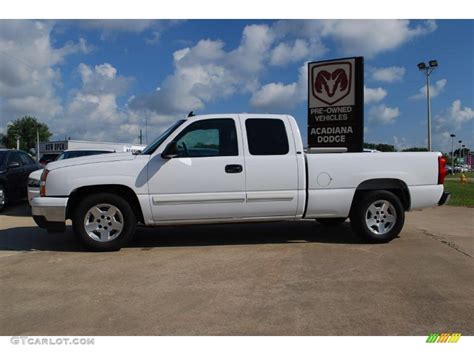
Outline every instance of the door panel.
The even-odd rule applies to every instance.
[[[236,138],[240,136],[240,127],[236,118],[230,118],[232,125],[232,131],[229,127],[228,122],[224,123],[217,119],[213,122],[199,123],[211,119],[191,122],[183,124],[183,129],[172,138],[178,149],[178,157],[171,159],[163,159],[160,154],[155,154],[150,160],[148,166],[148,184],[153,217],[156,222],[213,219],[233,219],[242,217],[245,204],[245,171],[241,142]],[[235,167],[239,165],[243,168],[239,173]],[[233,167],[229,173],[229,165]]]
[[[9,198],[12,200],[16,200],[22,198],[26,192],[27,186],[26,188],[25,170],[22,164],[19,152],[12,151],[9,155],[7,165],[13,162],[17,162],[21,165],[19,167],[11,168],[7,168],[7,173],[6,171]]]
[[[240,115],[243,135],[245,158],[246,186],[246,195],[247,201],[245,211],[245,217],[274,217],[279,216],[292,217],[296,215],[298,200],[298,170],[296,152],[289,122],[286,118],[269,115],[265,118],[254,118],[250,115]]]

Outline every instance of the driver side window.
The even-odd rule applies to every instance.
[[[237,156],[238,152],[237,137],[234,119],[208,119],[206,120],[198,121],[191,124],[180,133],[175,139],[177,151],[179,157],[202,157],[225,156]]]

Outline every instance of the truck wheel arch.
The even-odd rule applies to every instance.
[[[106,192],[115,194],[119,195],[123,197],[130,203],[133,210],[136,216],[138,222],[144,223],[144,219],[142,210],[138,199],[136,194],[130,187],[123,185],[91,185],[89,186],[84,186],[73,190],[69,196],[66,212],[66,218],[71,219],[75,208],[81,199],[86,196],[97,193],[102,193]]]
[[[380,178],[378,179],[372,179],[364,181],[357,186],[352,203],[351,207],[351,211],[356,202],[360,197],[362,195],[368,191],[379,190],[386,190],[391,192],[395,194],[400,200],[405,211],[409,211],[411,203],[409,189],[405,182],[398,179]]]

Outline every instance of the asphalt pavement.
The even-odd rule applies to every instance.
[[[448,206],[408,213],[405,227],[399,237],[387,244],[372,245],[363,243],[354,236],[348,222],[336,228],[327,228],[313,221],[177,227],[140,228],[132,244],[118,252],[96,253],[85,251],[67,227],[66,233],[49,235],[34,224],[27,206],[23,204],[12,207],[0,215],[0,335],[424,335],[436,332],[459,332],[465,335],[474,335],[474,209]]]

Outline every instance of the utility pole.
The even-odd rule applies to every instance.
[[[457,154],[458,162],[461,155],[461,148],[462,140],[460,140],[458,141],[459,145],[458,150],[458,156]]]
[[[145,112],[145,144],[148,144],[148,132],[147,128],[148,114],[147,109]]]
[[[140,145],[142,145],[142,141],[143,137],[142,133],[142,129],[140,129],[139,139]]]

